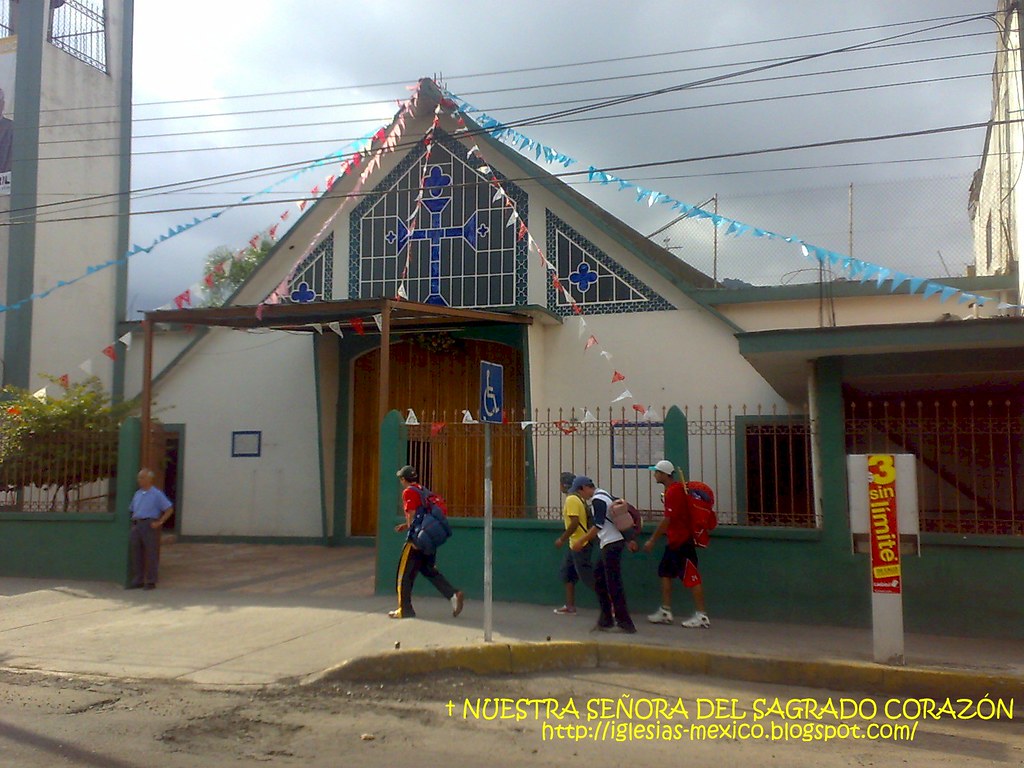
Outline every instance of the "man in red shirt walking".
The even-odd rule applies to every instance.
[[[674,621],[671,606],[672,583],[677,576],[691,592],[697,610],[692,617],[681,622],[681,626],[688,628],[707,628],[711,625],[705,609],[703,588],[698,568],[696,549],[693,538],[693,529],[689,499],[684,481],[675,480],[676,467],[665,459],[651,467],[655,481],[664,487],[664,518],[652,536],[644,545],[644,552],[651,552],[659,537],[666,534],[667,542],[658,569],[661,584],[662,602],[661,607],[647,618],[651,623],[670,624]]]
[[[464,595],[461,590],[456,590],[436,567],[436,553],[426,553],[413,543],[417,530],[417,513],[423,505],[422,487],[419,482],[418,471],[407,464],[396,473],[403,487],[402,503],[406,521],[394,527],[396,532],[408,532],[398,565],[397,584],[398,608],[389,612],[389,617],[398,619],[411,618],[415,616],[411,600],[413,586],[418,573],[422,573],[444,597],[451,602],[453,616],[457,617],[463,609]]]

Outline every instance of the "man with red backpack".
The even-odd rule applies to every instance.
[[[688,628],[709,628],[710,623],[705,606],[703,588],[697,565],[696,546],[694,542],[695,524],[691,502],[685,483],[675,479],[676,466],[666,460],[661,460],[651,467],[656,482],[664,486],[664,518],[652,536],[644,545],[644,552],[651,552],[658,538],[666,534],[667,542],[658,569],[661,585],[662,604],[659,609],[647,617],[650,623],[667,624],[673,623],[671,604],[672,585],[675,578],[680,578],[693,596],[696,610],[693,616],[681,622],[681,626]]]
[[[420,485],[417,469],[406,464],[396,473],[403,487],[402,502],[406,522],[395,526],[395,532],[408,532],[398,565],[397,581],[398,608],[389,612],[389,616],[396,619],[411,618],[415,616],[411,601],[413,586],[418,573],[422,573],[444,597],[451,602],[453,616],[458,616],[463,609],[464,593],[454,588],[436,567],[436,548],[445,541],[450,532],[443,510],[438,503],[438,498]]]

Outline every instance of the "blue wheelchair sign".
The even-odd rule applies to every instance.
[[[503,423],[503,365],[497,364],[481,360],[480,391],[480,421],[490,423]]]

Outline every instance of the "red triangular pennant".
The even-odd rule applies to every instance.
[[[255,250],[258,246],[260,242],[260,234],[255,235],[248,241],[251,248]]]
[[[282,221],[286,220],[289,216],[290,214],[290,210],[285,210],[279,217],[281,221]]]
[[[617,371],[615,371],[612,378],[611,382],[614,383],[624,381],[626,377]]]
[[[598,341],[595,336],[591,335],[587,339],[585,347],[585,351],[598,344]]]
[[[117,353],[114,345],[109,345],[102,350],[103,354],[113,361],[116,361],[117,357]]]
[[[562,285],[558,276],[553,274],[552,281],[553,285],[557,292],[562,290]]]
[[[364,321],[360,318],[353,318],[351,322],[351,326],[359,336],[365,335],[364,325]]]
[[[214,286],[214,275],[212,272],[205,275],[204,279],[204,283],[207,287],[212,289]],[[223,271],[223,269],[220,270]]]
[[[527,227],[524,221],[521,220],[517,236],[517,241],[521,241],[528,233]]]
[[[582,308],[577,302],[573,301],[572,304],[572,309],[575,315],[582,315]]]
[[[432,422],[430,433],[432,437],[436,437],[444,428],[447,424],[444,422]]]
[[[191,306],[191,296],[190,289],[188,289],[183,292],[174,298],[174,303],[179,310],[184,308],[185,304]]]
[[[634,411],[635,411],[642,415],[646,414],[646,409],[643,405],[635,404],[632,407]]]
[[[69,374],[64,374],[59,377],[58,382],[64,389],[68,389],[70,385]]]
[[[279,224],[274,224],[269,228],[268,232],[271,239],[276,239],[276,234]]]

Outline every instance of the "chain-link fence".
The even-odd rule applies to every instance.
[[[705,210],[783,235],[792,235],[822,248],[917,276],[935,278],[963,276],[974,262],[972,226],[968,213],[969,175],[828,186],[753,194],[718,194],[701,206]],[[725,227],[716,228],[710,220],[679,217],[651,235],[652,240],[728,287],[818,282],[819,266],[803,257],[799,246],[774,239],[725,235]],[[847,278],[846,274],[826,270],[825,279]]]

